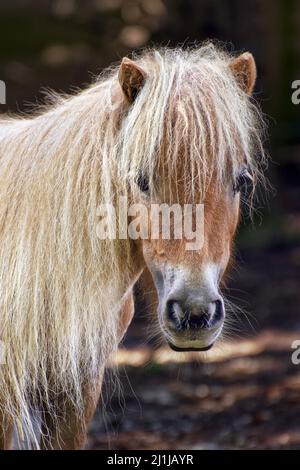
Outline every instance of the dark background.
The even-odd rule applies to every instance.
[[[267,176],[273,188],[262,196],[252,225],[246,217],[239,230],[236,253],[237,261],[226,290],[227,297],[243,309],[232,314],[236,322],[224,344],[205,357],[170,353],[164,345],[147,339],[151,326],[149,309],[140,300],[136,318],[126,337],[127,354],[123,348],[116,359],[120,366],[119,375],[123,390],[112,380],[107,388],[105,416],[97,415],[91,427],[88,448],[138,449],[185,448],[300,448],[300,366],[291,362],[291,343],[300,337],[300,105],[291,104],[292,82],[300,78],[300,2],[295,0],[221,0],[0,0],[0,79],[5,81],[7,89],[7,105],[0,105],[0,113],[31,110],[32,104],[43,101],[42,88],[70,91],[87,83],[105,67],[138,49],[148,46],[192,44],[209,38],[223,42],[233,51],[252,51],[258,65],[258,79],[254,94],[266,116],[270,136],[266,144],[271,160]]]

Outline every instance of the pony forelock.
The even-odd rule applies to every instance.
[[[216,176],[216,187],[221,190],[228,182],[238,176],[241,168],[246,167],[253,178],[255,189],[255,183],[263,180],[263,168],[266,162],[263,145],[264,132],[265,128],[261,113],[253,98],[249,97],[239,86],[232,74],[229,66],[232,56],[210,43],[192,50],[176,49],[167,49],[151,51],[137,59],[137,64],[147,72],[147,79],[136,100],[123,122],[120,137],[122,143],[119,158],[120,173],[134,188],[139,172],[145,173],[150,181],[150,186],[156,187],[160,176],[163,186],[173,177],[174,182],[184,178],[187,193],[192,192],[197,186],[199,199],[203,199],[211,182],[212,176]],[[164,172],[161,176],[157,171],[160,165]]]

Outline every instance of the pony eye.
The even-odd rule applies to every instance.
[[[249,172],[245,169],[243,170],[242,170],[238,177],[236,179],[233,186],[234,193],[236,193],[240,192],[243,188],[252,183],[253,179],[253,178]]]
[[[140,190],[145,193],[149,193],[150,190],[149,181],[147,177],[141,174],[138,178],[137,180],[137,184]]]

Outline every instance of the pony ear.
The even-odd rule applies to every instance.
[[[142,87],[146,78],[146,74],[143,69],[138,66],[135,62],[126,57],[122,59],[120,67],[118,76],[121,87],[126,98],[129,103],[132,103],[135,99],[138,93]]]
[[[229,65],[230,69],[239,85],[242,89],[244,91],[249,95],[252,93],[256,80],[257,74],[255,61],[252,54],[247,51],[236,58],[232,60]]]

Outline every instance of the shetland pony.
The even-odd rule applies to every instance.
[[[1,118],[0,124],[0,338],[5,345],[6,357],[0,373],[0,448],[10,448],[13,425],[17,430],[20,445],[50,449],[78,449],[84,445],[88,423],[92,417],[99,397],[104,369],[133,316],[132,287],[147,265],[157,289],[159,324],[168,343],[175,350],[207,350],[215,342],[222,328],[225,312],[219,285],[230,258],[231,247],[239,216],[241,186],[251,179],[254,184],[261,177],[261,160],[254,157],[262,154],[260,113],[250,98],[256,78],[255,62],[250,52],[234,58],[210,43],[192,50],[176,49],[149,50],[132,60],[124,58],[120,65],[109,69],[89,88],[73,96],[52,96],[51,105],[31,116]],[[120,195],[148,206],[152,203],[205,203],[204,245],[197,251],[186,251],[184,239],[100,239],[97,235],[97,206],[105,201],[116,204]],[[41,423],[39,440],[33,410],[39,410]]]

